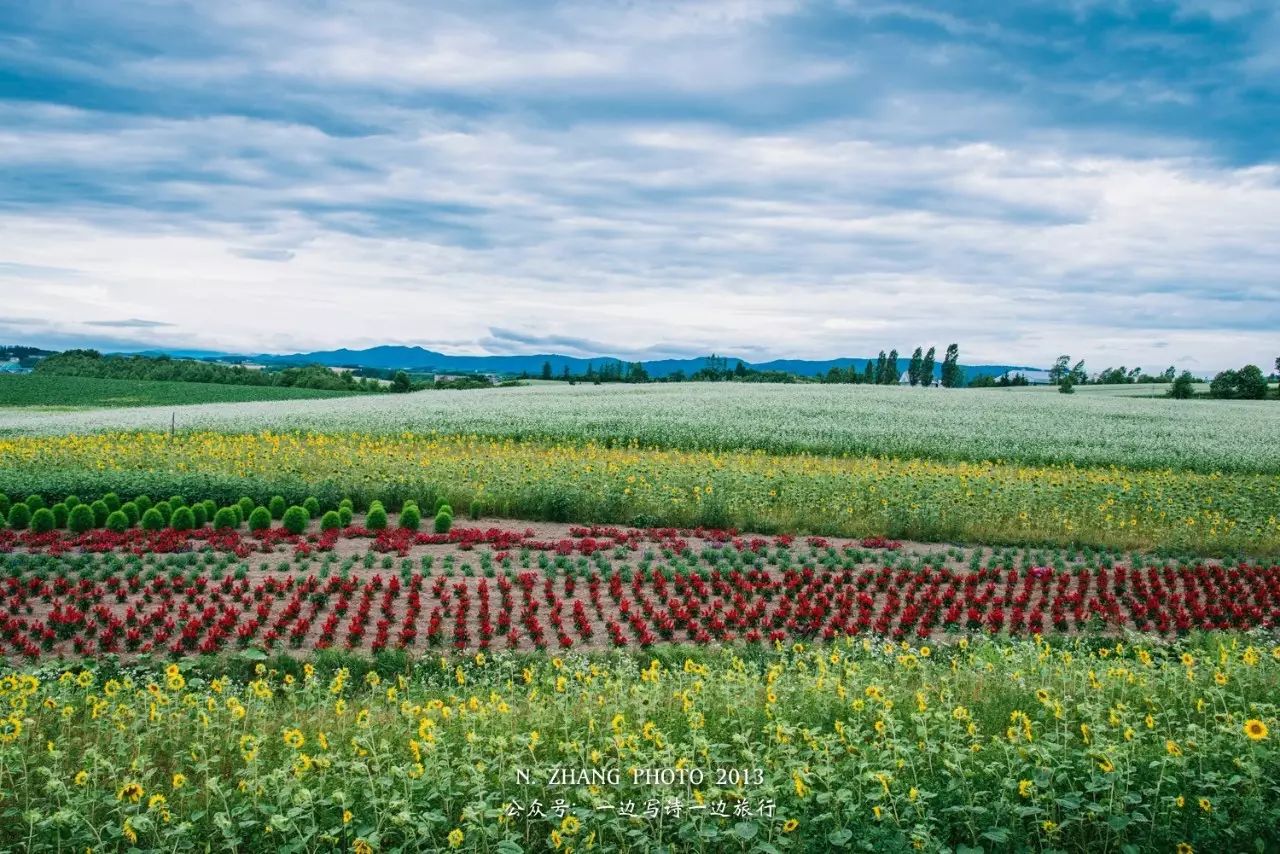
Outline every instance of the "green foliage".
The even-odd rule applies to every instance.
[[[240,524],[236,509],[230,506],[219,509],[216,513],[213,520],[213,527],[217,530],[232,530],[238,528]]]
[[[76,495],[69,495],[62,499],[68,510],[69,510],[82,502]]]
[[[270,528],[273,520],[271,511],[266,507],[258,506],[249,514],[248,521],[249,530],[255,532],[265,530]]]
[[[302,534],[307,528],[311,519],[310,515],[306,509],[300,506],[295,505],[288,508],[283,515],[282,520],[282,525],[288,533],[297,534]]]
[[[94,519],[94,523],[95,527],[102,527],[105,523],[107,517],[111,512],[103,500],[96,500],[89,505],[91,511]]]
[[[120,509],[122,502],[121,500],[115,492],[107,492],[101,499],[111,513]]]
[[[153,503],[147,495],[143,494],[137,496],[133,501],[140,513],[144,513],[153,506]]]
[[[89,505],[81,503],[72,508],[69,512],[67,525],[70,531],[78,534],[87,532],[97,526],[94,512]]]
[[[56,520],[53,512],[48,508],[42,507],[33,513],[30,520],[30,530],[36,533],[46,533],[55,529],[56,525]]]
[[[117,533],[121,533],[128,529],[130,525],[128,518],[122,511],[118,510],[109,514],[106,520],[105,525],[106,529]]]
[[[371,506],[366,518],[364,526],[372,530],[382,530],[386,528],[388,524],[388,519],[386,511],[381,502],[376,501],[371,504]]]
[[[0,493],[0,516],[7,517],[8,513],[12,506],[12,503],[9,497],[5,493]]]
[[[167,521],[164,516],[157,508],[153,506],[145,511],[142,515],[140,522],[143,529],[149,531],[157,531],[163,529],[166,525]]]
[[[173,512],[173,508],[168,501],[160,501],[155,504],[152,509],[154,509],[160,514],[164,521],[166,527]]]
[[[342,526],[345,527],[350,525],[353,517],[353,511],[349,505],[344,505],[339,507],[337,512]]]
[[[342,527],[340,517],[336,511],[331,510],[324,513],[320,521],[320,530],[325,531],[339,529]]]
[[[421,524],[421,515],[419,509],[416,504],[406,504],[400,513],[398,523],[400,527],[410,530],[417,531]]]
[[[174,510],[169,522],[169,527],[176,531],[187,531],[196,528],[194,514],[192,508],[185,506],[180,506]]]
[[[435,533],[440,534],[448,533],[452,527],[453,519],[451,515],[442,509],[436,516],[434,522],[434,529]]]
[[[483,516],[486,508],[484,500],[477,498],[471,501],[469,506],[468,513],[471,520],[478,520]]]
[[[281,520],[287,508],[287,504],[284,498],[279,495],[275,495],[270,499],[269,506],[270,518],[277,521]]]
[[[69,510],[67,506],[64,502],[57,502],[50,508],[54,516],[55,522],[55,527],[60,529],[66,527]]]
[[[1184,370],[1172,383],[1168,393],[1169,396],[1175,399],[1190,399],[1194,394],[1194,385],[1195,379],[1190,372]]]
[[[168,500],[169,505],[174,509],[183,506],[187,506],[187,499],[181,495],[172,495]]]
[[[27,496],[24,502],[30,511],[34,512],[47,506],[44,499],[39,493],[34,493]]]
[[[249,497],[245,496],[240,498],[237,503],[240,510],[241,515],[243,519],[247,519],[250,515],[256,506],[255,501]]]
[[[135,501],[130,501],[122,504],[119,511],[124,513],[131,527],[139,522],[141,516],[141,512]]]
[[[317,498],[313,496],[309,496],[304,500],[302,505],[312,519],[316,518],[320,513],[321,507]]]
[[[203,527],[209,522],[209,515],[204,502],[196,502],[189,508],[192,515],[193,527],[198,529]]]

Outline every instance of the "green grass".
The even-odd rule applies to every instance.
[[[350,396],[347,392],[281,387],[138,380],[124,380],[31,374],[20,376],[0,376],[0,408],[28,408],[48,412],[74,411],[87,408],[124,407],[291,400]]]

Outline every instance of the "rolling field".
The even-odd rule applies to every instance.
[[[31,408],[43,416],[47,411],[158,406],[174,407],[195,404],[217,404],[262,401],[278,402],[315,398],[346,397],[349,393],[289,387],[247,386],[206,383],[119,380],[83,377],[30,374],[19,376],[0,376],[0,412],[10,408]]]
[[[1160,400],[1054,392],[685,385],[615,388],[548,386],[461,393],[48,413],[0,410],[0,849],[30,851],[198,850],[279,851],[762,851],[1268,851],[1280,849],[1280,564],[1280,404]]]
[[[537,385],[473,393],[360,396],[326,400],[200,405],[175,410],[179,430],[356,432],[395,434],[403,432],[475,435],[503,439],[608,444],[687,450],[760,450],[770,454],[846,455],[979,462],[998,460],[1030,464],[1280,474],[1280,401],[1174,401],[1095,392],[1064,396],[1050,389],[954,390],[866,386],[687,383],[589,386]],[[58,414],[0,411],[0,430],[37,434],[75,434],[103,430],[168,430],[173,407]]]

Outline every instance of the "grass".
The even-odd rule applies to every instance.
[[[256,401],[278,401],[351,396],[347,392],[281,387],[161,381],[104,379],[83,377],[31,374],[18,376],[0,376],[0,408],[14,408],[47,413],[73,412],[87,409],[182,405],[208,403],[234,403]]]

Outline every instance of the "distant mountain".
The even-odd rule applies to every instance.
[[[629,361],[607,356],[584,358],[547,354],[499,356],[470,356],[448,355],[420,347],[385,345],[362,350],[343,349],[282,355],[264,354],[252,357],[257,362],[268,364],[322,364],[335,367],[360,367],[448,372],[481,372],[540,375],[544,363],[550,363],[553,375],[560,376],[567,365],[572,374],[584,374],[589,364],[598,369],[604,364]],[[803,376],[824,375],[833,367],[863,370],[867,362],[876,359],[856,358],[838,358],[829,360],[808,360],[784,359],[755,363],[743,360],[747,367],[764,371],[784,371]],[[668,377],[680,370],[689,375],[705,367],[708,360],[704,357],[643,361],[646,371],[654,378]],[[961,365],[966,380],[981,375],[999,375],[1011,370],[1037,370],[1033,367],[1014,365]],[[906,370],[910,359],[899,357],[899,370]],[[727,363],[733,367],[739,359],[726,356]],[[940,376],[940,360],[934,374]]]

